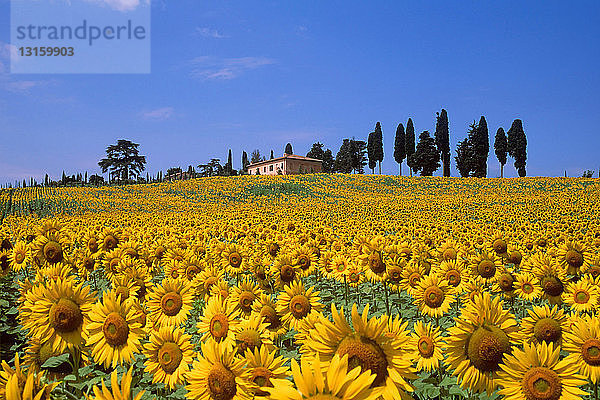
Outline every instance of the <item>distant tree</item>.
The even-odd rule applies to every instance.
[[[463,177],[469,177],[470,171],[470,159],[469,161],[470,153],[470,147],[469,143],[468,138],[466,138],[459,142],[456,149],[456,153],[455,159],[457,168],[462,178]]]
[[[515,119],[513,122],[511,127],[507,133],[508,152],[514,159],[514,165],[517,170],[519,177],[526,177],[527,141],[523,128],[521,119]]]
[[[178,174],[182,172],[182,169],[179,167],[172,167],[168,169],[166,175],[170,177],[171,177],[176,174]]]
[[[200,170],[199,176],[203,177],[220,176],[224,175],[224,168],[220,163],[220,159],[213,158],[210,162],[206,164],[201,164],[197,166]]]
[[[108,175],[118,180],[123,180],[136,179],[145,168],[146,160],[145,156],[141,156],[138,149],[139,145],[128,140],[120,139],[116,145],[111,145],[106,148],[107,157],[99,161],[98,165],[101,167],[103,173],[110,171]]]
[[[287,143],[285,147],[284,154],[288,154],[289,155],[293,154],[292,146],[291,143]]]
[[[247,153],[244,151],[243,150],[242,157],[242,171],[245,173],[249,172],[248,171],[248,166],[250,163],[248,159]]]
[[[383,161],[384,157],[382,130],[380,122],[377,122],[376,125],[374,135],[374,159],[378,162],[379,170],[379,174],[381,174],[381,162]]]
[[[270,152],[270,159],[274,159],[274,154],[272,149]]]
[[[448,116],[446,110],[442,108],[441,113],[437,113],[436,124],[435,139],[435,143],[440,155],[441,160],[443,165],[443,177],[450,177],[450,160],[451,154],[450,150],[449,133],[449,127]]]
[[[67,178],[65,174],[64,169],[62,172],[61,183],[62,185],[66,184]]]
[[[94,174],[89,177],[89,182],[91,185],[98,186],[104,183],[104,178],[101,176]]]
[[[367,150],[368,166],[371,170],[374,175],[374,168],[376,167],[377,163],[377,162],[375,154],[375,132],[371,132],[368,136],[367,145]]]
[[[226,176],[231,176],[233,168],[232,167],[232,154],[231,149],[229,149],[228,154],[228,156],[226,164],[224,166],[223,170],[223,174]]]
[[[312,146],[310,150],[307,154],[306,157],[322,160],[323,161],[322,166],[322,171],[326,173],[330,173],[335,172],[335,161],[332,154],[331,150],[328,149],[324,151],[323,149],[324,145],[319,142],[315,142]]]
[[[410,117],[407,122],[405,140],[406,150],[407,164],[410,170],[411,177],[414,170],[415,173],[417,171],[413,169],[414,165],[412,156],[415,152],[415,137],[413,121]]]
[[[335,170],[342,173],[351,173],[353,169],[350,139],[343,139],[343,142],[336,156],[335,161]]]
[[[262,157],[259,150],[257,149],[255,149],[251,154],[251,159],[250,161],[252,164],[260,162],[264,160],[264,157]]]
[[[306,157],[323,160],[324,155],[323,144],[319,142],[315,142],[317,143],[314,143],[309,151],[306,155]]]
[[[501,126],[497,131],[495,136],[494,145],[495,154],[501,166],[501,173],[500,177],[503,178],[503,168],[507,161],[507,155],[508,147],[507,138],[504,130]]]
[[[470,139],[473,153],[473,160],[472,176],[479,177],[487,177],[487,161],[489,154],[489,137],[487,123],[484,116],[481,116],[479,123],[477,125],[477,129]]]
[[[44,182],[44,186],[47,186],[45,187],[49,186],[49,178],[48,174],[45,174]]]
[[[351,162],[352,167],[353,171],[359,174],[364,174],[364,167],[367,163],[366,151],[367,145],[366,141],[350,140]]]
[[[335,160],[330,149],[326,149],[323,156],[323,164],[322,166],[323,172],[327,173],[331,173],[335,172]]]
[[[195,170],[193,166],[191,165],[189,165],[187,171],[188,178],[195,178]]]
[[[399,173],[402,177],[402,162],[406,157],[405,136],[405,132],[404,127],[402,123],[400,123],[397,128],[396,131],[394,147],[394,157],[395,161],[399,164]]]
[[[413,159],[417,171],[420,171],[421,176],[431,176],[440,166],[439,160],[440,159],[438,150],[435,145],[435,140],[430,135],[429,131],[423,131],[419,136],[419,141],[417,144]]]
[[[592,177],[594,173],[594,171],[592,170],[587,170],[583,172],[582,177],[587,178],[592,178]]]

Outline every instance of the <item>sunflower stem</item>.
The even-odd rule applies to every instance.
[[[388,291],[387,286],[385,282],[386,281],[382,281],[382,283],[384,287],[385,298],[386,310],[388,316],[390,315],[389,304]]]
[[[594,394],[594,400],[598,400],[598,382],[595,382],[593,386]]]
[[[348,306],[348,287],[346,275],[344,275],[344,295],[346,309]]]

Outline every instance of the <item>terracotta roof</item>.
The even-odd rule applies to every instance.
[[[259,162],[250,164],[248,167],[266,164],[275,163],[283,160],[287,158],[288,159],[292,159],[305,161],[316,162],[322,162],[322,160],[307,157],[296,155],[289,155],[285,154],[284,156],[266,160],[264,161]]]

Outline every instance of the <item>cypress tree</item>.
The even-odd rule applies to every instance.
[[[402,123],[400,123],[397,128],[395,137],[394,150],[394,157],[395,161],[399,164],[399,173],[402,177],[402,162],[406,156],[405,139],[405,134],[404,127]]]
[[[291,143],[287,143],[285,147],[284,153],[289,155],[293,154],[292,146]]]
[[[483,115],[476,127],[475,131],[471,136],[469,141],[472,147],[472,169],[471,167],[472,176],[479,177],[486,177],[487,173],[487,160],[489,153],[489,137],[487,123]]]
[[[507,159],[507,151],[508,147],[507,138],[504,130],[501,126],[497,131],[495,136],[494,145],[495,154],[501,166],[501,178],[503,178],[503,168],[506,163]]]
[[[242,169],[244,173],[246,173],[248,172],[248,168],[249,162],[247,154],[245,151],[243,151],[242,156]]]
[[[449,127],[448,118],[446,110],[442,108],[441,113],[437,113],[436,123],[435,140],[436,145],[440,155],[443,166],[443,177],[450,177],[450,158]]]
[[[270,159],[274,159],[274,154],[272,149],[270,152]]]
[[[227,176],[231,176],[232,174],[232,152],[229,148],[227,161],[224,167],[224,175]]]
[[[375,154],[375,132],[372,132],[368,134],[367,148],[368,166],[371,170],[374,175],[374,169],[377,163],[376,157]]]
[[[517,170],[519,177],[522,177],[526,176],[526,164],[527,154],[526,150],[527,144],[527,140],[522,125],[522,121],[519,119],[515,119],[512,124],[512,125],[507,134],[508,153],[514,158],[514,165]]]
[[[420,172],[421,176],[430,176],[440,167],[439,160],[439,153],[435,145],[435,141],[430,135],[428,131],[423,131],[420,135],[413,158],[416,170]]]
[[[407,164],[409,168],[410,172],[410,176],[412,176],[414,164],[412,160],[412,157],[415,152],[415,136],[413,122],[411,118],[409,118],[407,123],[405,139]]]
[[[470,172],[469,162],[470,148],[468,138],[463,139],[465,140],[459,142],[456,149],[456,154],[455,159],[457,168],[462,178],[463,177],[468,177]]]
[[[377,161],[379,165],[379,174],[381,174],[381,162],[383,161],[384,155],[383,145],[382,130],[380,122],[377,122],[376,125],[373,139],[374,149],[373,153],[375,161]]]
[[[45,187],[49,186],[49,178],[48,174],[45,174],[44,182],[44,186],[47,186]]]
[[[351,148],[350,139],[344,139],[342,144],[336,156],[335,161],[335,167],[336,171],[343,173],[351,173],[353,169],[352,162]]]

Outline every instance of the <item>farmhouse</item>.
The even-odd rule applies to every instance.
[[[254,175],[283,175],[294,174],[315,173],[322,172],[322,161],[317,159],[290,154],[285,154],[281,157],[275,158],[248,165],[248,173]]]

